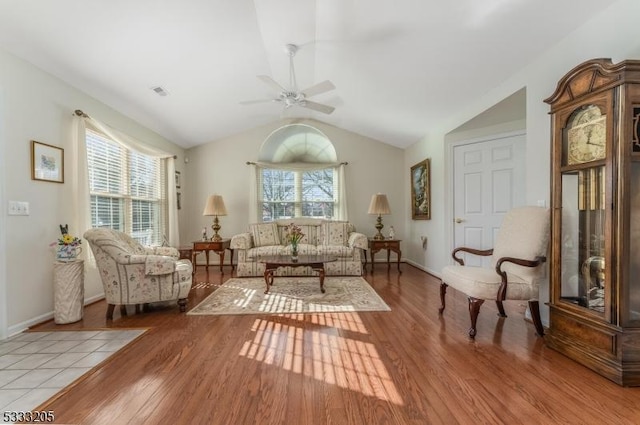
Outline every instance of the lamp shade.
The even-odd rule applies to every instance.
[[[209,196],[204,210],[203,212],[203,216],[227,216],[227,211],[222,196],[215,194]]]
[[[389,203],[386,194],[377,193],[372,196],[368,211],[368,214],[383,215],[387,215],[391,214]]]

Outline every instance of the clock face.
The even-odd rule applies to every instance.
[[[578,111],[571,120],[566,133],[567,141],[567,161],[568,165],[579,164],[605,158],[606,154],[606,116],[601,115],[600,109],[596,105],[591,105]]]

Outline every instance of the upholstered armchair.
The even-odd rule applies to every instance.
[[[544,332],[539,312],[538,295],[539,281],[543,272],[543,264],[546,260],[549,234],[549,209],[538,207],[521,207],[510,210],[505,216],[497,235],[493,249],[482,250],[464,247],[453,249],[452,256],[458,265],[445,266],[442,272],[442,281],[440,289],[441,303],[439,313],[442,314],[445,308],[445,298],[447,287],[450,286],[468,296],[471,324],[468,336],[475,338],[477,319],[481,305],[487,300],[495,300],[500,317],[506,317],[503,300],[528,300],[530,312],[538,335],[542,336]],[[483,256],[492,256],[492,268],[466,266],[460,256],[464,253]]]
[[[102,228],[95,228],[85,232],[84,237],[88,242],[94,255],[103,286],[108,307],[106,316],[108,320],[112,320],[115,305],[121,305],[121,315],[126,315],[126,305],[135,305],[138,312],[140,305],[162,301],[177,300],[181,313],[186,310],[187,299],[192,283],[192,266],[190,260],[179,260],[179,251],[171,247],[145,247],[123,232]]]

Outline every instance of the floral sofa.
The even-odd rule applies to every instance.
[[[304,235],[298,245],[299,255],[324,254],[337,257],[337,261],[325,263],[325,275],[362,275],[362,251],[367,248],[368,241],[366,235],[355,232],[355,228],[351,223],[344,221],[331,221],[308,218],[298,218],[265,223],[250,224],[247,232],[233,236],[230,247],[238,252],[237,265],[237,276],[262,276],[266,265],[258,261],[259,256],[284,254],[290,256],[292,249],[286,239],[286,228],[292,223],[300,227]],[[280,267],[275,274],[279,276],[311,275],[318,274],[307,267]]]
[[[105,228],[95,228],[85,232],[84,237],[88,242],[95,257],[98,270],[103,284],[107,305],[107,319],[112,320],[115,305],[121,305],[121,314],[127,314],[122,306],[135,305],[137,310],[143,304],[161,301],[176,300],[182,312],[186,310],[187,298],[192,285],[192,266],[190,260],[179,260],[179,251],[171,247],[145,247],[125,233]]]

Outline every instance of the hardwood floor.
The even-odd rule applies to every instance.
[[[622,388],[548,348],[523,316],[524,303],[505,302],[508,318],[500,319],[494,304],[486,302],[481,309],[475,343],[467,338],[469,323],[466,298],[449,287],[444,315],[439,317],[439,280],[405,263],[401,274],[377,264],[375,273],[364,276],[393,310],[389,312],[236,316],[189,316],[180,313],[176,304],[149,312],[121,318],[117,308],[111,325],[104,320],[106,307],[103,301],[87,307],[82,322],[61,326],[48,321],[35,330],[150,327],[145,335],[40,409],[53,410],[59,424],[476,424],[594,424],[599,423],[636,424],[640,422],[640,388]],[[207,272],[199,267],[187,308],[193,307],[231,276],[227,268],[223,277],[214,266]]]

